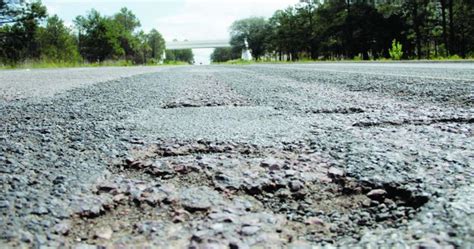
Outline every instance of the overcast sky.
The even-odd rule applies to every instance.
[[[93,8],[106,15],[110,15],[116,12],[124,6],[132,10],[140,20],[145,31],[155,28],[162,33],[166,40],[171,40],[175,39],[182,40],[186,39],[193,40],[223,39],[228,37],[228,29],[232,22],[238,19],[253,16],[262,16],[269,17],[278,9],[283,9],[300,1],[298,0],[42,0],[47,7],[50,14],[58,14],[68,25],[72,24],[72,20],[78,15],[83,15]]]

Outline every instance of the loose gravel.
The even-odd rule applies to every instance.
[[[12,71],[0,72],[2,99],[0,103],[0,181],[2,188],[0,199],[0,246],[10,248],[43,246],[77,248],[155,247],[174,248],[327,247],[456,247],[469,248],[474,246],[474,177],[473,102],[474,64],[424,63],[356,64],[329,64],[225,66],[123,69],[105,69],[108,73],[94,69]],[[60,76],[49,82],[52,72]],[[72,80],[59,75],[71,75]]]

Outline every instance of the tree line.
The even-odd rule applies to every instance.
[[[131,10],[124,8],[112,16],[106,16],[93,9],[85,15],[76,17],[72,28],[65,25],[63,21],[56,15],[48,16],[46,7],[39,1],[30,2],[22,0],[13,2],[5,0],[0,0],[0,64],[13,65],[27,61],[44,61],[62,63],[66,62],[79,63],[87,62],[92,63],[99,63],[109,60],[121,60],[135,64],[155,64],[161,62],[165,53],[165,42],[162,36],[156,29],[146,32],[140,29],[141,25],[139,20]],[[192,50],[182,50],[180,51],[166,51],[167,61],[176,60],[191,63],[193,59]]]
[[[318,59],[378,59],[382,58],[429,59],[444,57],[465,58],[474,56],[474,0],[324,0],[301,0],[301,2],[284,10],[277,10],[271,18],[252,17],[234,22],[230,29],[232,50],[218,49],[213,55],[213,61],[222,61],[228,58],[237,58],[244,45],[243,39],[247,38],[253,57],[257,60],[266,57],[281,60]]]

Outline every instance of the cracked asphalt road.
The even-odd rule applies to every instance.
[[[225,248],[342,246],[401,247],[454,247],[469,248],[474,246],[474,142],[473,138],[474,102],[474,63],[317,63],[313,64],[264,64],[244,66],[226,66],[36,70],[28,71],[0,71],[0,182],[2,189],[0,200],[0,246],[6,248],[41,246],[78,248],[117,247]]]

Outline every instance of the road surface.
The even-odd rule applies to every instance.
[[[0,199],[0,247],[44,246],[81,248],[145,246],[171,248],[179,247],[218,248],[337,246],[440,247],[474,247],[474,142],[473,138],[474,102],[474,63],[317,63],[313,64],[265,64],[242,66],[200,66],[141,68],[109,68],[0,71],[0,181],[2,188]]]

